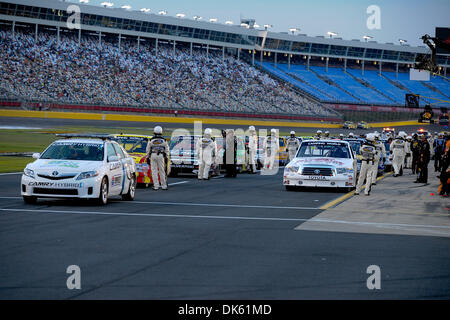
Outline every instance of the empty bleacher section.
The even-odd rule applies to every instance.
[[[420,95],[420,105],[433,103],[439,106],[450,106],[449,102],[438,103],[442,100],[447,102],[450,96],[450,82],[438,76],[432,76],[430,82],[409,80],[409,73],[403,72],[399,73],[384,71],[380,75],[379,71],[367,70],[362,73],[361,69],[346,68],[332,67],[315,66],[311,65],[309,69],[304,65],[289,64],[283,63],[263,62],[262,69],[312,95],[323,102],[376,105],[405,105],[405,94],[411,93]]]

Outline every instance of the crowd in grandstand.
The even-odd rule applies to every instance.
[[[58,43],[56,35],[42,32],[38,34],[36,42],[34,35],[17,32],[13,35],[11,31],[0,31],[0,98],[14,98],[65,103],[121,105],[148,107],[171,108],[184,108],[206,110],[301,114],[312,115],[334,115],[318,103],[310,101],[287,86],[248,64],[228,55],[223,58],[222,51],[218,52],[194,49],[191,57],[189,48],[176,48],[166,45],[160,45],[157,52],[152,48],[141,44],[139,49],[136,42],[124,41],[119,49],[118,44],[105,41],[99,43],[98,38],[83,37],[79,45],[78,39],[62,35]]]

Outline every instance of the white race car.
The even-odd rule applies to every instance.
[[[348,141],[328,140],[304,140],[301,144],[295,158],[285,167],[284,172],[283,183],[288,191],[296,187],[324,187],[343,188],[350,190],[356,186],[357,164],[357,159]]]
[[[99,204],[107,204],[109,196],[121,195],[123,200],[134,200],[136,188],[136,163],[118,143],[109,139],[108,135],[75,135],[63,135],[66,139],[54,141],[42,154],[32,154],[36,161],[27,165],[21,178],[21,194],[26,203],[35,203],[38,198],[72,198],[97,199]]]

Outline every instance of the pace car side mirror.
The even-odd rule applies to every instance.
[[[40,157],[40,153],[33,153],[32,156],[33,159],[39,159]]]
[[[119,160],[119,157],[117,156],[108,156],[108,162],[115,162]]]

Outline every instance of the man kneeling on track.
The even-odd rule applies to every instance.
[[[373,167],[375,164],[376,148],[374,144],[375,138],[374,134],[368,134],[366,140],[360,148],[360,152],[362,159],[361,167],[357,184],[356,188],[355,195],[359,195],[362,189],[365,180],[366,182],[365,191],[365,195],[369,196],[370,194],[372,184],[371,183],[372,179]]]

